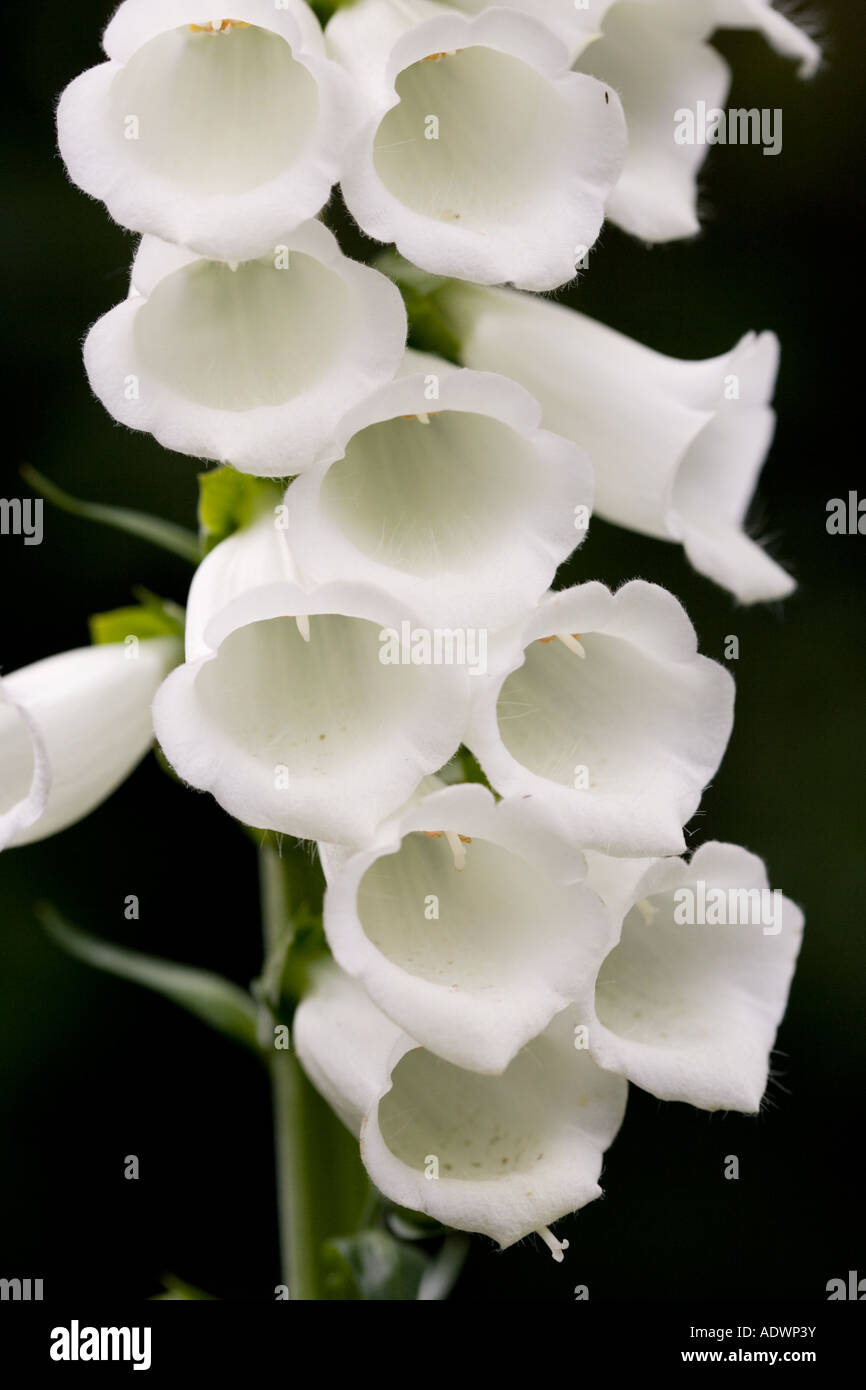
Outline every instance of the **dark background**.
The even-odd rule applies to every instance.
[[[532,1241],[503,1254],[477,1238],[456,1297],[566,1299],[584,1282],[594,1298],[825,1297],[826,1280],[866,1266],[862,1219],[863,969],[866,958],[861,837],[864,666],[861,585],[864,538],[826,534],[826,501],[865,486],[862,435],[860,176],[855,161],[865,138],[859,95],[866,12],[851,0],[820,0],[828,64],[808,86],[755,35],[725,35],[717,42],[736,67],[730,105],[784,108],[784,149],[776,159],[751,146],[712,150],[702,178],[705,230],[698,240],[648,250],[608,227],[571,302],[661,350],[683,357],[720,354],[748,328],[774,328],[783,342],[778,433],[753,513],[754,530],[800,581],[799,592],[782,607],[744,608],[690,570],[679,550],[595,522],[568,579],[650,577],[684,600],[708,654],[722,660],[725,635],[739,635],[737,720],[730,750],[693,826],[693,842],[712,837],[740,842],[764,856],[773,883],[806,908],[807,936],[760,1117],[710,1115],[633,1091],[626,1122],[606,1161],[605,1196],[568,1225],[572,1251],[560,1268]],[[165,1270],[226,1299],[271,1300],[278,1277],[268,1086],[255,1061],[155,996],[77,965],[43,937],[31,906],[49,898],[76,924],[136,948],[213,968],[245,984],[259,971],[255,850],[214,802],[173,784],[151,759],[91,818],[43,844],[5,854],[0,869],[0,1067],[0,1275],[44,1278],[46,1298],[109,1293],[134,1300],[155,1293]],[[197,463],[115,425],[88,391],[78,347],[88,325],[124,295],[133,240],[67,181],[54,147],[53,104],[65,83],[101,58],[98,39],[109,8],[98,0],[56,1],[4,13],[4,252],[2,259],[4,426],[1,495],[27,496],[16,470],[28,461],[75,494],[152,510],[193,525]],[[86,615],[125,604],[135,583],[183,602],[189,571],[156,549],[46,508],[44,544],[2,539],[2,670],[87,641]],[[740,1181],[723,1180],[725,1155],[740,1155]],[[139,894],[141,921],[124,921],[123,900]],[[138,1154],[141,1180],[124,1181],[123,1159]]]

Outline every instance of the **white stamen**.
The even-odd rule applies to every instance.
[[[235,261],[228,261],[227,264],[231,272],[236,272],[238,268],[239,262]]]
[[[298,630],[304,642],[310,642],[310,620],[308,615],[298,615],[295,619]]]
[[[445,830],[444,834],[453,856],[455,869],[461,871],[464,869],[466,861],[466,845],[460,838],[459,834],[453,831]]]
[[[559,633],[555,635],[567,648],[582,659],[585,659],[586,655],[585,649],[577,638],[571,634],[565,633]]]
[[[541,1237],[552,1253],[554,1260],[558,1263],[563,1262],[564,1256],[564,1251],[569,1248],[569,1243],[567,1240],[559,1241],[552,1233],[548,1227],[542,1227],[537,1232]]]
[[[416,417],[420,423],[425,424],[429,424],[429,415],[424,412],[419,412]]]
[[[636,906],[646,924],[650,925],[658,913],[660,909],[647,898],[643,898],[637,902]]]

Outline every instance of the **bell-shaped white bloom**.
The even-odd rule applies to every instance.
[[[778,154],[782,140],[781,112],[745,112],[741,135],[738,116],[735,133],[728,129],[729,112],[720,112],[732,82],[728,64],[706,41],[718,27],[758,29],[780,53],[799,60],[802,75],[812,75],[820,60],[820,50],[812,39],[764,0],[587,0],[598,33],[578,55],[576,68],[611,86],[622,98],[628,130],[628,149],[623,172],[607,204],[607,216],[630,233],[652,242],[688,236],[700,230],[697,212],[697,175],[711,143],[744,139],[764,144],[765,151]]]
[[[360,1140],[362,1159],[375,1186],[394,1202],[425,1213],[454,1228],[487,1234],[504,1248],[534,1232],[541,1234],[558,1261],[565,1247],[546,1227],[600,1195],[598,1182],[604,1154],[622,1123],[627,1094],[626,1080],[596,1067],[586,1051],[576,1048],[572,1011],[559,1014],[545,1032],[520,1052],[503,1074],[494,1077],[464,1070],[426,1051],[381,1013],[358,984],[331,966],[321,970],[314,989],[303,999],[295,1014],[292,1042],[311,1081]]]
[[[109,60],[74,79],[61,98],[58,110],[59,147],[72,180],[88,193],[104,201],[111,215],[123,226],[190,247],[202,256],[241,261],[264,255],[290,230],[320,212],[340,174],[344,147],[357,115],[351,84],[341,67],[326,57],[320,29],[304,0],[237,0],[230,19],[202,21],[201,6],[189,0],[124,0],[105,32],[104,47]]]
[[[539,813],[571,842],[626,856],[679,853],[685,848],[682,828],[698,806],[701,791],[718,767],[732,728],[734,688],[730,675],[719,664],[697,654],[695,632],[679,602],[663,588],[636,580],[613,593],[596,581],[551,594],[533,612],[500,668],[478,682],[469,745],[496,791],[505,796],[535,797]]]
[[[539,428],[542,408],[517,384],[493,373],[456,370],[447,362],[409,353],[409,366],[418,369],[381,388],[348,413],[339,424],[334,444],[287,492],[293,550],[306,579],[325,582],[346,576],[380,585],[430,622],[451,626],[495,629],[512,621],[548,590],[558,566],[583,538],[592,500],[592,468],[585,454],[570,441]]]
[[[291,579],[293,568],[280,518],[265,514],[252,526],[217,545],[197,570],[189,595],[186,661],[161,687],[154,704],[154,728],[164,752],[183,780],[212,794],[227,811],[247,824],[296,836],[360,846],[371,841],[380,822],[408,800],[421,778],[445,764],[461,744],[467,723],[470,682],[465,665],[429,665],[393,657],[392,635],[413,618],[385,592],[348,581],[305,589]]]
[[[705,1109],[758,1110],[767,1084],[770,1054],[785,1007],[802,935],[803,915],[779,890],[771,890],[762,861],[738,846],[713,842],[702,845],[688,862],[678,859],[636,863],[589,854],[590,881],[609,905],[616,930],[616,944],[602,966],[593,990],[581,1007],[591,1054],[600,1065],[622,1074],[660,1099],[686,1102]]]
[[[92,389],[115,419],[132,428],[149,431],[167,448],[236,466],[240,471],[269,476],[291,475],[308,466],[347,409],[396,373],[405,348],[406,316],[400,292],[385,276],[344,256],[330,231],[314,220],[287,234],[268,256],[235,265],[208,260],[154,238],[144,237],[133,265],[131,295],[95,323],[85,342],[84,360]]]
[[[46,838],[85,817],[115,790],[144,756],[153,738],[150,705],[159,683],[180,656],[180,642],[169,637],[128,641],[71,650],[39,661],[3,677],[0,687],[0,764],[3,768],[0,795],[0,849]]]
[[[625,127],[618,95],[594,79],[570,72],[566,44],[535,18],[496,6],[472,17],[423,0],[364,0],[335,14],[325,34],[333,54],[354,74],[366,109],[348,149],[342,183],[346,204],[366,233],[382,241],[393,242],[408,259],[427,270],[485,283],[513,282],[530,290],[550,290],[574,278],[577,262],[596,239],[604,218],[604,204],[620,172],[625,148]]]
[[[770,406],[778,365],[779,345],[774,333],[748,334],[728,354],[698,362],[669,358],[567,307],[503,289],[483,289],[454,284],[443,291],[443,301],[460,330],[463,362],[473,368],[500,372],[522,383],[542,404],[544,426],[580,443],[589,453],[595,476],[595,511],[605,519],[644,534],[681,543],[694,567],[747,603],[787,596],[795,586],[789,575],[744,531],[745,518],[774,432],[775,416]]]
[[[482,785],[462,784],[433,791],[395,816],[373,848],[348,855],[320,846],[328,886],[324,906],[324,929],[337,962],[351,975],[361,981],[376,1004],[429,1051],[455,1065],[486,1073],[502,1073],[518,1052],[591,985],[610,946],[610,922],[597,896],[583,885],[586,861],[540,827],[528,801],[496,801]]]

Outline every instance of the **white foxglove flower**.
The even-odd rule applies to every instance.
[[[179,643],[171,637],[92,646],[60,653],[8,674],[0,683],[0,762],[4,781],[0,793],[0,848],[42,840],[82,819],[106,799],[139,763],[152,742],[151,702],[158,685],[180,655]]]
[[[386,593],[348,581],[303,590],[291,577],[294,572],[284,532],[269,514],[216,547],[197,570],[189,595],[186,660],[161,687],[154,704],[154,728],[164,752],[180,776],[195,788],[210,791],[225,810],[249,825],[307,838],[360,846],[372,839],[380,822],[407,801],[421,779],[446,763],[461,743],[467,723],[470,680],[465,667],[388,662],[388,634],[411,616]]]
[[[802,75],[812,75],[820,60],[820,50],[811,38],[771,6],[770,0],[640,0],[589,0],[588,8],[600,36],[589,40],[575,62],[578,70],[593,75],[620,93],[628,127],[628,149],[623,173],[607,204],[607,216],[627,231],[650,242],[690,236],[699,230],[696,177],[709,147],[700,138],[682,142],[677,136],[677,114],[706,112],[723,107],[730,87],[731,73],[726,62],[706,41],[717,28],[733,27],[760,30],[778,51],[799,61]],[[767,132],[780,140],[781,129]],[[563,0],[550,0],[555,9]]]
[[[72,180],[88,193],[104,201],[111,215],[123,226],[190,247],[203,256],[241,261],[264,255],[289,230],[319,213],[339,175],[345,143],[354,121],[355,107],[346,73],[326,57],[320,29],[304,0],[237,0],[230,19],[202,21],[201,6],[186,0],[124,0],[105,32],[104,45],[109,61],[78,76],[63,93],[58,110],[59,144]]]
[[[504,1248],[537,1231],[560,1261],[565,1244],[553,1238],[547,1226],[601,1195],[598,1183],[604,1153],[622,1123],[628,1093],[624,1079],[597,1068],[586,1051],[576,1049],[572,1012],[563,1013],[498,1076],[481,1075],[455,1066],[421,1048],[375,1007],[361,987],[333,967],[326,967],[296,1011],[292,1038],[300,1061],[315,1086],[360,1140],[362,1159],[375,1186],[391,1200],[458,1229],[487,1234]]]
[[[376,1005],[427,1049],[456,1066],[497,1074],[563,1010],[590,987],[610,946],[610,924],[597,896],[584,886],[585,860],[540,828],[527,801],[496,801],[481,785],[465,784],[436,789],[394,817],[373,848],[348,855],[324,845],[319,848],[327,882],[323,919],[327,938],[338,964],[363,984]]]
[[[244,472],[272,476],[292,475],[309,465],[346,409],[396,373],[405,348],[406,316],[400,293],[385,276],[344,256],[330,231],[314,220],[287,234],[268,256],[236,265],[207,260],[151,237],[144,237],[133,265],[131,295],[99,320],[90,331],[83,351],[91,387],[113,417],[129,427],[151,432],[167,448],[232,465]]]
[[[663,588],[635,580],[613,593],[596,581],[548,595],[531,614],[503,667],[478,682],[469,745],[496,791],[505,796],[531,796],[548,822],[573,843],[625,856],[678,853],[685,847],[682,829],[698,805],[702,790],[719,765],[732,727],[734,688],[730,675],[719,665],[697,653],[695,632],[679,602]]]
[[[693,566],[747,603],[787,596],[795,586],[789,575],[744,531],[744,521],[774,432],[775,416],[770,406],[778,365],[778,341],[773,333],[747,334],[728,354],[698,362],[669,358],[569,308],[506,290],[454,285],[442,291],[443,301],[459,326],[463,362],[473,368],[500,372],[522,383],[542,404],[544,426],[578,442],[589,452],[595,475],[595,511],[607,520],[648,535],[681,543]]]
[[[785,1007],[801,939],[804,914],[777,890],[771,890],[762,861],[738,846],[713,842],[701,846],[688,863],[679,859],[640,863],[606,860],[590,853],[590,882],[609,903],[618,942],[602,966],[597,980],[582,1009],[590,1053],[601,1066],[622,1074],[660,1099],[686,1102],[705,1109],[758,1110],[767,1084],[770,1054]]]
[[[540,428],[541,407],[520,386],[495,374],[456,370],[447,362],[408,353],[410,374],[385,386],[350,411],[339,424],[334,444],[287,492],[293,550],[306,579],[325,582],[346,576],[380,585],[428,621],[450,627],[492,629],[503,626],[531,606],[550,586],[557,568],[583,538],[592,498],[592,469],[586,455],[571,442]]]
[[[493,8],[471,17],[423,0],[362,0],[334,15],[325,34],[331,51],[355,76],[367,112],[349,146],[342,182],[346,204],[366,233],[384,242],[394,241],[405,257],[427,270],[486,283],[513,282],[529,290],[551,290],[574,278],[577,262],[596,239],[604,218],[604,204],[620,172],[625,148],[625,126],[617,93],[585,75],[569,72],[567,46],[539,21],[517,11]]]

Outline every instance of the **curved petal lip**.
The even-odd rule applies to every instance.
[[[123,0],[114,13],[103,34],[103,48],[109,58],[120,63],[128,61],[137,49],[162,32],[192,23],[204,24],[201,4],[194,0]],[[291,44],[315,52],[323,51],[320,26],[304,0],[233,0],[231,19],[271,30]]]

